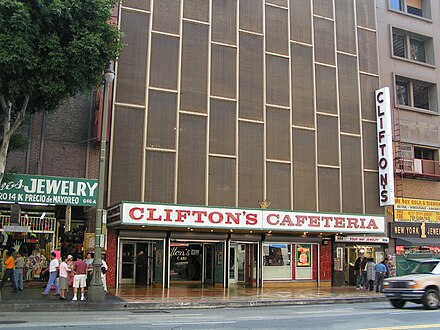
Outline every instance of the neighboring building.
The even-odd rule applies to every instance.
[[[439,159],[440,137],[439,89],[440,73],[438,66],[440,62],[440,37],[438,33],[440,29],[440,2],[433,0],[377,0],[377,30],[379,41],[380,86],[389,86],[392,92],[392,101],[395,127],[394,132],[395,157],[396,203],[394,213],[394,219],[390,210],[390,220],[394,220],[390,230],[390,251],[396,251],[400,255],[406,254],[429,256],[440,252],[440,233],[439,229],[440,211],[440,172]]]
[[[107,278],[111,285],[132,284],[170,287],[181,284],[222,286],[227,287],[238,283],[251,286],[282,285],[336,285],[354,282],[353,265],[360,251],[380,262],[386,251],[384,210],[379,203],[378,166],[374,91],[380,87],[379,78],[375,1],[329,0],[213,0],[151,1],[125,0],[120,7],[120,28],[125,35],[124,48],[117,64],[109,159],[108,205],[114,205],[108,212],[107,261],[117,274]]]
[[[59,110],[53,113],[35,114],[30,117],[22,129],[23,134],[28,136],[28,145],[26,151],[16,151],[8,154],[7,165],[7,172],[27,175],[27,178],[44,179],[38,189],[42,191],[50,184],[45,180],[57,179],[51,183],[60,184],[62,179],[67,181],[86,179],[96,179],[98,175],[99,157],[99,145],[97,146],[92,130],[96,107],[92,93],[88,95],[79,95],[63,102]],[[61,193],[62,188],[59,184],[58,189],[58,198],[50,202],[41,199],[46,194],[37,192],[28,194],[29,199],[21,201],[21,213],[15,212],[20,218],[19,223],[28,227],[30,232],[26,233],[18,232],[9,232],[9,238],[6,245],[0,243],[0,251],[4,248],[11,249],[18,245],[22,254],[26,256],[41,252],[48,258],[51,251],[58,248],[64,257],[69,254],[75,255],[84,253],[85,232],[94,232],[95,224],[95,207],[75,206],[67,207],[68,202],[61,201],[62,197],[68,196],[67,188]],[[4,226],[9,224],[11,213],[11,204],[0,203],[0,231],[4,231]],[[7,187],[0,190],[1,201],[5,202],[4,196],[8,196],[12,190]],[[13,179],[6,175],[2,184],[6,184]],[[38,278],[38,273],[29,276]]]

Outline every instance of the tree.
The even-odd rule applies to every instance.
[[[121,34],[116,26],[109,24],[115,0],[0,0],[0,107],[1,111],[0,142],[0,182],[2,181],[6,165],[6,159],[12,137],[27,116],[34,113],[55,111],[59,106],[61,101],[78,93],[89,91],[99,85],[103,78],[103,72],[111,60],[116,58],[121,48]]]

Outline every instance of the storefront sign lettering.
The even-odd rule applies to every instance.
[[[389,243],[389,239],[388,237],[362,236],[335,236],[335,241],[338,242],[344,242],[363,243]]]
[[[391,229],[390,234],[391,238],[403,238],[407,237],[428,238],[440,238],[440,224],[436,223],[429,223],[401,222],[395,222],[391,224]]]
[[[11,179],[7,180],[0,185],[0,200],[5,202],[14,203],[39,203],[65,205],[88,206],[95,206],[97,198],[97,190],[98,184],[97,180],[78,178],[48,177],[17,174],[13,174]]]
[[[440,201],[430,200],[413,199],[401,198],[396,198],[394,212],[394,221],[411,222],[435,222],[440,223]]]
[[[173,257],[178,261],[187,261],[190,254],[190,250],[186,248],[171,247],[170,250],[170,257],[173,258]]]
[[[212,228],[264,230],[326,232],[369,233],[384,233],[385,221],[383,216],[361,216],[338,214],[322,214],[298,212],[285,212],[269,210],[241,209],[226,209],[172,205],[121,203],[122,217],[121,224],[151,226],[189,227],[194,228]]]
[[[379,182],[380,204],[381,206],[392,205],[394,204],[394,184],[392,138],[392,134],[390,96],[390,92],[388,87],[383,88],[375,91],[376,105],[377,127],[378,153]]]

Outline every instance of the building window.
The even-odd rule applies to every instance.
[[[396,10],[402,11],[404,10],[403,1],[404,0],[390,0],[390,8]]]
[[[414,147],[414,158],[418,159],[431,160],[435,160],[435,158],[436,150],[418,147]]]
[[[431,83],[414,80],[404,77],[396,76],[395,84],[396,88],[396,101],[398,105],[433,111],[437,111],[436,89],[436,85]]]
[[[396,83],[396,89],[398,104],[401,105],[409,106],[408,98],[408,94],[409,86],[408,82],[400,80],[397,80]]]
[[[393,54],[394,56],[408,59],[414,61],[426,63],[434,65],[434,58],[433,43],[432,38],[416,34],[410,32],[395,28],[392,29],[393,43]]]
[[[263,256],[264,260],[263,267],[263,280],[286,279],[292,279],[291,252],[291,243],[264,243],[263,246]]]
[[[389,0],[389,8],[393,10],[404,12],[413,15],[427,18],[431,18],[430,11],[430,5],[429,0]]]

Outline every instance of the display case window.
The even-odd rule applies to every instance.
[[[312,271],[312,244],[296,244],[295,247],[296,262],[295,260],[296,269],[295,273],[296,275],[296,279],[312,279],[313,274]]]
[[[264,260],[263,267],[263,280],[286,279],[292,279],[291,256],[291,244],[283,243],[264,243],[263,246],[263,256]]]

